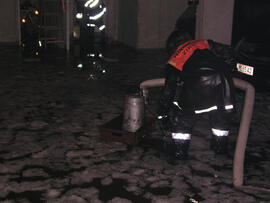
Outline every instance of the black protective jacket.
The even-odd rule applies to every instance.
[[[182,71],[168,63],[166,66],[166,73],[165,84],[160,99],[160,110],[159,114],[167,114],[168,110],[172,107],[174,101],[177,101],[181,109],[186,112],[193,113],[198,110],[208,109],[215,106],[219,109],[229,112],[234,110],[230,108],[226,110],[225,106],[234,106],[234,87],[231,74],[234,63],[231,56],[230,49],[224,45],[207,40],[209,47],[204,49],[195,49],[189,58],[185,62],[182,68]],[[184,82],[183,88],[177,88],[180,82]],[[230,62],[232,66],[228,65]],[[226,59],[228,63],[225,63]]]

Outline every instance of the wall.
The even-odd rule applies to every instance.
[[[234,4],[234,0],[228,0],[224,1],[216,0],[201,0],[198,7],[197,13],[196,36],[197,39],[212,39],[218,42],[227,44],[231,44],[232,33],[233,15]]]
[[[106,28],[106,33],[107,37],[110,42],[115,41],[123,43],[130,46],[135,47],[137,46],[137,41],[138,25],[137,21],[138,11],[138,1],[136,0],[104,0],[105,3],[107,8],[106,19],[105,18]]]
[[[183,13],[187,6],[187,0],[171,0],[167,1],[161,0],[138,0],[139,4],[138,13],[138,35],[137,48],[165,48],[165,42],[167,38],[174,28],[176,22],[179,16]]]
[[[187,0],[171,0],[167,1],[161,0],[127,0],[123,1],[119,0],[106,0],[105,2],[108,9],[107,18],[106,20],[107,24],[107,31],[108,38],[117,41],[119,41],[139,49],[164,48],[166,39],[170,33],[173,29],[178,18],[183,12],[187,6]]]
[[[122,40],[121,41],[130,46],[135,47],[136,47],[137,42],[138,38],[137,32],[138,34],[138,26],[139,26],[137,21],[138,9],[138,4],[137,0],[123,0],[119,5],[118,15],[120,16],[118,20],[119,25],[118,30],[118,38]]]
[[[18,16],[19,14],[18,7],[19,9],[19,4],[18,0],[4,0],[6,1],[1,1],[0,12],[0,42],[5,43],[16,43],[18,44],[20,39],[19,20]]]
[[[110,39],[122,42],[137,48],[163,48],[167,37],[174,27],[176,21],[183,12],[187,6],[187,0],[171,0],[167,1],[161,0],[104,0],[107,6],[108,10],[106,22],[107,22],[107,34]],[[196,31],[196,38],[206,38],[229,44],[231,43],[233,11],[234,0],[219,1],[213,0],[201,0],[198,9]],[[0,13],[0,42],[19,42],[19,35],[18,0],[6,0],[1,2]]]
[[[118,39],[118,30],[119,24],[117,23],[119,18],[119,0],[104,0],[105,4],[106,4],[107,10],[105,19],[106,29],[106,34],[109,41],[117,41]]]

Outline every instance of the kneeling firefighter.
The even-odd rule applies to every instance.
[[[212,129],[212,133],[211,148],[217,153],[226,153],[227,149],[227,145],[230,126],[230,117],[234,110],[234,87],[231,74],[233,65],[232,50],[229,46],[218,43],[211,40],[188,40],[185,34],[177,32],[171,35],[167,42],[167,49],[170,55],[166,68],[165,84],[162,91],[159,102],[158,118],[162,119],[164,127],[171,133],[173,144],[175,157],[181,159],[186,158],[188,154],[189,145],[191,138],[192,130],[195,124],[198,115],[205,114],[209,114],[209,119]],[[179,83],[183,83],[182,88],[177,88]],[[181,91],[176,90],[181,89]]]

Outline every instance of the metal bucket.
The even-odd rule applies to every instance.
[[[132,94],[134,95],[130,95],[126,96],[125,101],[125,105],[123,117],[123,130],[125,130],[129,132],[135,132],[143,125],[144,117],[144,99],[142,95],[136,94]]]

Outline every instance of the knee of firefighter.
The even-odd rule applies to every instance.
[[[191,133],[194,124],[194,120],[192,119],[186,118],[185,116],[178,114],[172,117],[168,118],[170,119],[171,127],[172,132],[179,133]]]

